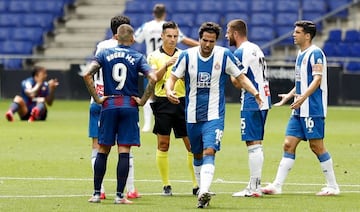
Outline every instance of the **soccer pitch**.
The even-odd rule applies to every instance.
[[[92,173],[90,160],[91,142],[87,135],[89,101],[76,101],[56,100],[49,109],[47,121],[30,123],[20,121],[16,113],[15,122],[8,123],[4,115],[10,103],[10,99],[0,99],[0,143],[0,211],[112,211],[116,210],[127,211],[195,211],[197,200],[192,194],[192,186],[189,172],[186,166],[186,152],[182,140],[172,138],[169,154],[170,160],[170,178],[173,190],[173,197],[161,197],[162,186],[155,162],[155,156],[157,143],[156,136],[151,133],[141,133],[141,148],[133,148],[135,167],[135,185],[143,197],[134,200],[134,205],[114,205],[113,201],[116,185],[115,175],[117,158],[116,148],[113,149],[109,158],[104,184],[108,198],[100,204],[90,204],[86,202],[93,192]],[[335,173],[342,193],[338,196],[326,197],[318,197],[314,194],[324,186],[325,180],[316,156],[310,150],[307,142],[300,143],[297,152],[296,162],[285,183],[282,195],[266,196],[259,198],[232,198],[231,194],[244,188],[249,178],[247,151],[244,143],[240,141],[239,104],[227,104],[225,129],[220,151],[216,156],[216,169],[211,191],[216,193],[206,210],[217,211],[237,211],[241,210],[256,211],[358,211],[360,192],[359,140],[360,134],[360,107],[329,107],[326,128],[325,144],[333,158]],[[274,179],[279,162],[282,156],[282,146],[285,129],[290,113],[288,106],[272,108],[268,115],[264,143],[264,153],[265,157],[262,182],[263,186]]]

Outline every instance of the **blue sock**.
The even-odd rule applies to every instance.
[[[119,156],[117,167],[117,190],[116,195],[122,198],[124,197],[123,193],[126,183],[128,175],[129,169],[129,153],[120,153]]]
[[[208,164],[213,164],[214,166],[215,162],[215,156],[213,155],[204,155],[203,158],[203,165]]]
[[[10,106],[9,110],[13,111],[11,112],[13,113],[17,112],[19,108],[19,104],[15,102],[12,102]]]
[[[193,165],[196,166],[201,166],[203,163],[203,158],[199,159],[194,158],[193,161]]]
[[[94,168],[94,195],[96,194],[100,195],[101,186],[104,176],[106,172],[107,160],[108,155],[103,153],[98,153],[95,161]]]
[[[330,159],[331,157],[329,153],[327,152],[323,153],[323,154],[318,156],[318,160],[321,162],[324,162]]]

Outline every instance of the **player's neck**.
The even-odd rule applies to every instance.
[[[309,48],[312,44],[313,43],[304,43],[303,45],[299,45],[299,47],[301,51],[302,52]]]
[[[247,41],[248,41],[247,38],[248,37],[239,37],[236,41],[236,48],[239,48],[241,45],[242,44]]]
[[[167,48],[166,46],[162,46],[163,49],[166,54],[170,56],[174,55],[175,51],[175,48]]]

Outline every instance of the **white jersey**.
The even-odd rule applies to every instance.
[[[97,94],[100,96],[103,96],[104,92],[104,86],[102,75],[102,69],[100,69],[100,71],[95,74],[94,77],[94,82]],[[105,40],[98,43],[96,50],[95,55],[97,54],[104,49],[116,47],[118,45],[118,41],[115,39],[111,38],[106,40]],[[94,103],[95,102],[92,96],[90,102],[90,103]]]
[[[266,110],[270,109],[271,105],[271,99],[270,94],[269,83],[267,78],[268,74],[267,71],[267,67],[264,55],[262,51],[259,46],[251,42],[247,41],[241,44],[239,48],[235,50],[234,54],[242,63],[245,68],[245,73],[259,93],[261,98],[264,101],[260,110]],[[254,111],[259,110],[259,106],[254,96],[250,93],[243,88],[241,97],[242,101],[241,110]]]
[[[172,71],[172,73],[178,78],[182,78],[184,77],[186,90],[185,103],[186,104],[185,109],[187,123],[194,123],[218,119],[224,119],[225,113],[225,85],[229,75],[237,78],[244,70],[244,69],[240,61],[233,55],[229,49],[219,46],[215,46],[211,55],[207,58],[201,57],[199,47],[193,47],[183,51],[180,55]]]
[[[154,20],[147,22],[137,29],[134,35],[136,43],[142,43],[145,39],[146,49],[146,55],[148,55],[152,52],[159,48],[162,44],[161,34],[162,32],[162,28],[163,24],[167,21],[159,21]],[[178,42],[181,42],[184,38],[185,37],[179,28],[179,33]]]
[[[322,78],[320,86],[303,102],[299,109],[293,110],[293,114],[302,117],[326,117],[327,109],[327,65],[326,58],[322,50],[316,46],[313,45],[303,51],[304,52],[299,51],[296,59],[295,74],[295,82],[296,94],[302,95],[308,88],[313,79],[314,74],[322,74]],[[312,68],[314,64],[322,64],[323,68],[321,73],[316,72],[316,73],[313,72]]]

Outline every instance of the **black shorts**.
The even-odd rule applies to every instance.
[[[187,136],[185,117],[185,97],[180,98],[180,104],[173,104],[165,97],[155,97],[154,103],[150,103],[155,119],[155,123],[153,131],[154,134],[167,135],[171,135],[171,129],[173,129],[176,138],[181,138]]]

